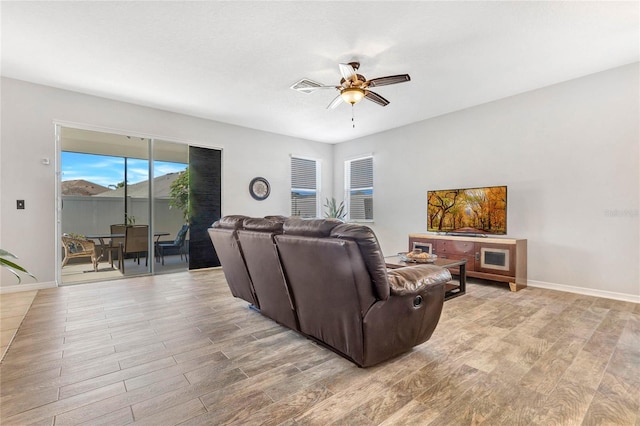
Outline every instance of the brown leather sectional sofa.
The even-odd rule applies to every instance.
[[[327,219],[308,220],[281,217],[251,218],[244,216],[225,216],[211,226],[209,232],[232,294],[255,306],[264,315],[319,342],[362,367],[372,366],[409,350],[430,338],[439,320],[444,300],[444,284],[452,278],[449,271],[433,265],[419,265],[387,271],[376,236],[369,227]]]

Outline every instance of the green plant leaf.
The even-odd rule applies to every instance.
[[[17,257],[6,250],[0,249],[0,265],[5,268],[16,276],[18,280],[18,283],[21,283],[21,278],[17,270],[28,275],[37,280],[37,278],[32,274],[24,268],[17,264],[5,258],[6,257],[10,257],[18,259]]]
[[[0,257],[11,257],[17,259],[17,256],[16,256],[9,252],[3,249],[0,249]]]
[[[21,282],[21,278],[19,274],[17,272],[10,268],[6,266],[5,265],[5,269],[6,269],[10,272],[15,275],[18,281],[18,284],[22,283]]]
[[[175,207],[181,210],[186,223],[189,223],[190,217],[189,190],[189,168],[187,167],[170,186],[170,199],[169,203],[170,207]]]
[[[328,209],[324,211],[325,218],[337,218],[343,220],[346,215],[345,210],[344,202],[341,202],[338,204],[334,197],[330,201],[327,197],[324,207]]]

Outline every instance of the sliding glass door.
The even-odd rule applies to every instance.
[[[61,127],[59,131],[60,163],[60,209],[58,215],[60,231],[60,258],[59,282],[63,284],[114,279],[127,276],[173,272],[219,265],[207,232],[207,227],[221,216],[221,151],[154,139],[136,137]]]
[[[147,274],[152,270],[148,255],[153,253],[150,227],[149,140],[75,129],[62,128],[60,134],[61,183],[60,187],[61,203],[60,217],[62,268],[60,276],[63,284],[109,279],[117,276]],[[136,233],[136,238],[126,238],[129,228]]]
[[[188,146],[174,143],[78,129],[60,128],[60,185],[61,209],[59,214],[61,255],[60,283],[64,284],[105,280],[121,277],[188,269],[188,232],[178,248],[176,239],[186,220],[186,212],[171,199],[175,180],[182,180],[187,169],[188,157]]]
[[[188,164],[189,160],[188,145],[178,144],[160,140],[152,140],[153,164],[153,191],[154,195],[153,212],[155,261],[154,268],[154,273],[168,273],[184,270],[188,270],[190,234],[189,217],[189,171]]]

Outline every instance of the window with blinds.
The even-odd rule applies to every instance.
[[[317,160],[307,159],[295,157],[291,157],[291,215],[306,218],[314,218],[319,217],[319,188],[320,176],[319,178],[320,169]]]
[[[345,161],[345,185],[346,183],[345,193],[348,194],[347,201],[348,219],[353,221],[364,220],[373,220],[373,157],[369,156]]]

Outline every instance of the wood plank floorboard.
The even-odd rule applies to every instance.
[[[4,425],[222,425],[500,425],[619,425],[640,426],[640,305],[631,303],[529,287],[515,293],[503,285],[469,279],[467,295],[446,301],[440,322],[430,341],[381,365],[362,369],[325,348],[249,309],[247,303],[232,297],[220,269],[82,284],[38,291],[0,365],[0,423]],[[18,311],[3,300],[2,309]]]

